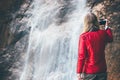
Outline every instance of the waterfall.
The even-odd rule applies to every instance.
[[[89,9],[85,8],[86,2],[86,0],[34,0],[26,13],[26,14],[30,14],[27,20],[26,26],[31,27],[30,33],[29,36],[29,42],[28,49],[25,55],[25,60],[23,68],[23,71],[21,71],[20,79],[18,80],[77,80],[76,73],[77,54],[78,48],[78,42],[79,36],[82,31],[83,23],[83,18],[86,13],[88,10]]]

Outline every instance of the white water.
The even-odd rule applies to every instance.
[[[77,57],[78,39],[80,34],[82,30],[83,22],[83,18],[85,14],[87,11],[86,7],[85,9],[86,0],[34,0],[32,4],[27,13],[33,14],[31,15],[33,16],[29,17],[28,22],[26,26],[30,26],[31,28],[29,39],[29,44],[25,59],[24,67],[19,80],[77,80],[76,75],[76,69]],[[65,15],[65,17],[63,13],[67,13]],[[64,8],[65,10],[67,12],[64,12]],[[63,11],[60,10],[63,9]]]

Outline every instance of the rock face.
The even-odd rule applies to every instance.
[[[8,38],[10,34],[11,36],[9,29],[10,29],[8,25],[9,25],[9,24],[12,20],[13,19],[12,14],[13,14],[18,10],[19,10],[20,7],[24,0],[19,1],[15,0],[1,0],[0,3],[0,48],[3,48],[9,44]]]
[[[25,31],[20,31],[20,27],[22,27],[19,22],[19,20],[23,18],[24,15],[23,15],[29,5],[30,5],[31,1],[32,0],[18,0],[20,1],[16,0],[0,0],[0,80],[13,80],[16,78],[13,76],[11,76],[13,71],[11,71],[12,69],[10,68],[14,68],[17,66],[12,66],[16,63],[15,62],[19,60],[21,54],[22,56],[24,51],[26,47],[26,44],[28,44],[23,42],[27,42],[27,36],[24,36],[28,33]],[[14,23],[18,23],[17,25]],[[19,66],[19,62],[17,65]],[[24,37],[26,38],[23,38]]]
[[[21,23],[19,21],[25,16],[24,13],[27,9],[32,1],[33,0],[0,0],[0,80],[13,80],[16,78],[13,76],[11,76],[11,70],[10,72],[11,67],[17,67],[12,65],[16,64],[14,63],[19,60],[20,54],[21,56],[24,52],[26,47],[27,37],[28,32],[24,29],[24,26],[21,26]],[[108,80],[116,80],[120,79],[120,62],[119,64],[120,56],[120,19],[120,0],[88,0],[89,6],[93,5],[92,6],[92,10],[97,14],[99,18],[108,18],[111,22],[110,26],[112,29],[113,34],[114,38],[114,39],[113,43],[108,44],[106,47],[106,57],[108,69]],[[20,31],[21,27],[23,27],[22,29],[24,30]],[[17,64],[18,66],[21,64]],[[12,20],[12,25],[11,23]],[[17,23],[19,24],[14,24]],[[26,38],[23,38],[24,37]]]

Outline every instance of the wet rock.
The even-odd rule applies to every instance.
[[[24,14],[27,9],[29,6],[32,0],[19,0],[21,1],[15,0],[0,0],[0,80],[15,80],[15,76],[12,73],[15,67],[16,66],[20,66],[17,64],[21,64],[16,62],[20,62],[19,59],[22,56],[20,55],[24,55],[24,52],[27,47],[26,45],[27,45],[28,38],[27,34],[29,33],[29,28],[26,28],[22,30],[21,28],[23,23],[20,23],[21,19],[25,16]]]

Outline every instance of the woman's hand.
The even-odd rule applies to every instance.
[[[104,20],[106,20],[105,29],[105,30],[109,27],[110,21],[106,19]]]
[[[105,26],[109,26],[110,22],[107,18],[106,20],[105,18],[106,22]]]
[[[78,80],[83,80],[84,78],[84,73],[79,73],[78,75],[77,73]]]
[[[78,80],[80,80],[81,76],[80,78],[80,74],[77,74],[77,76]]]

